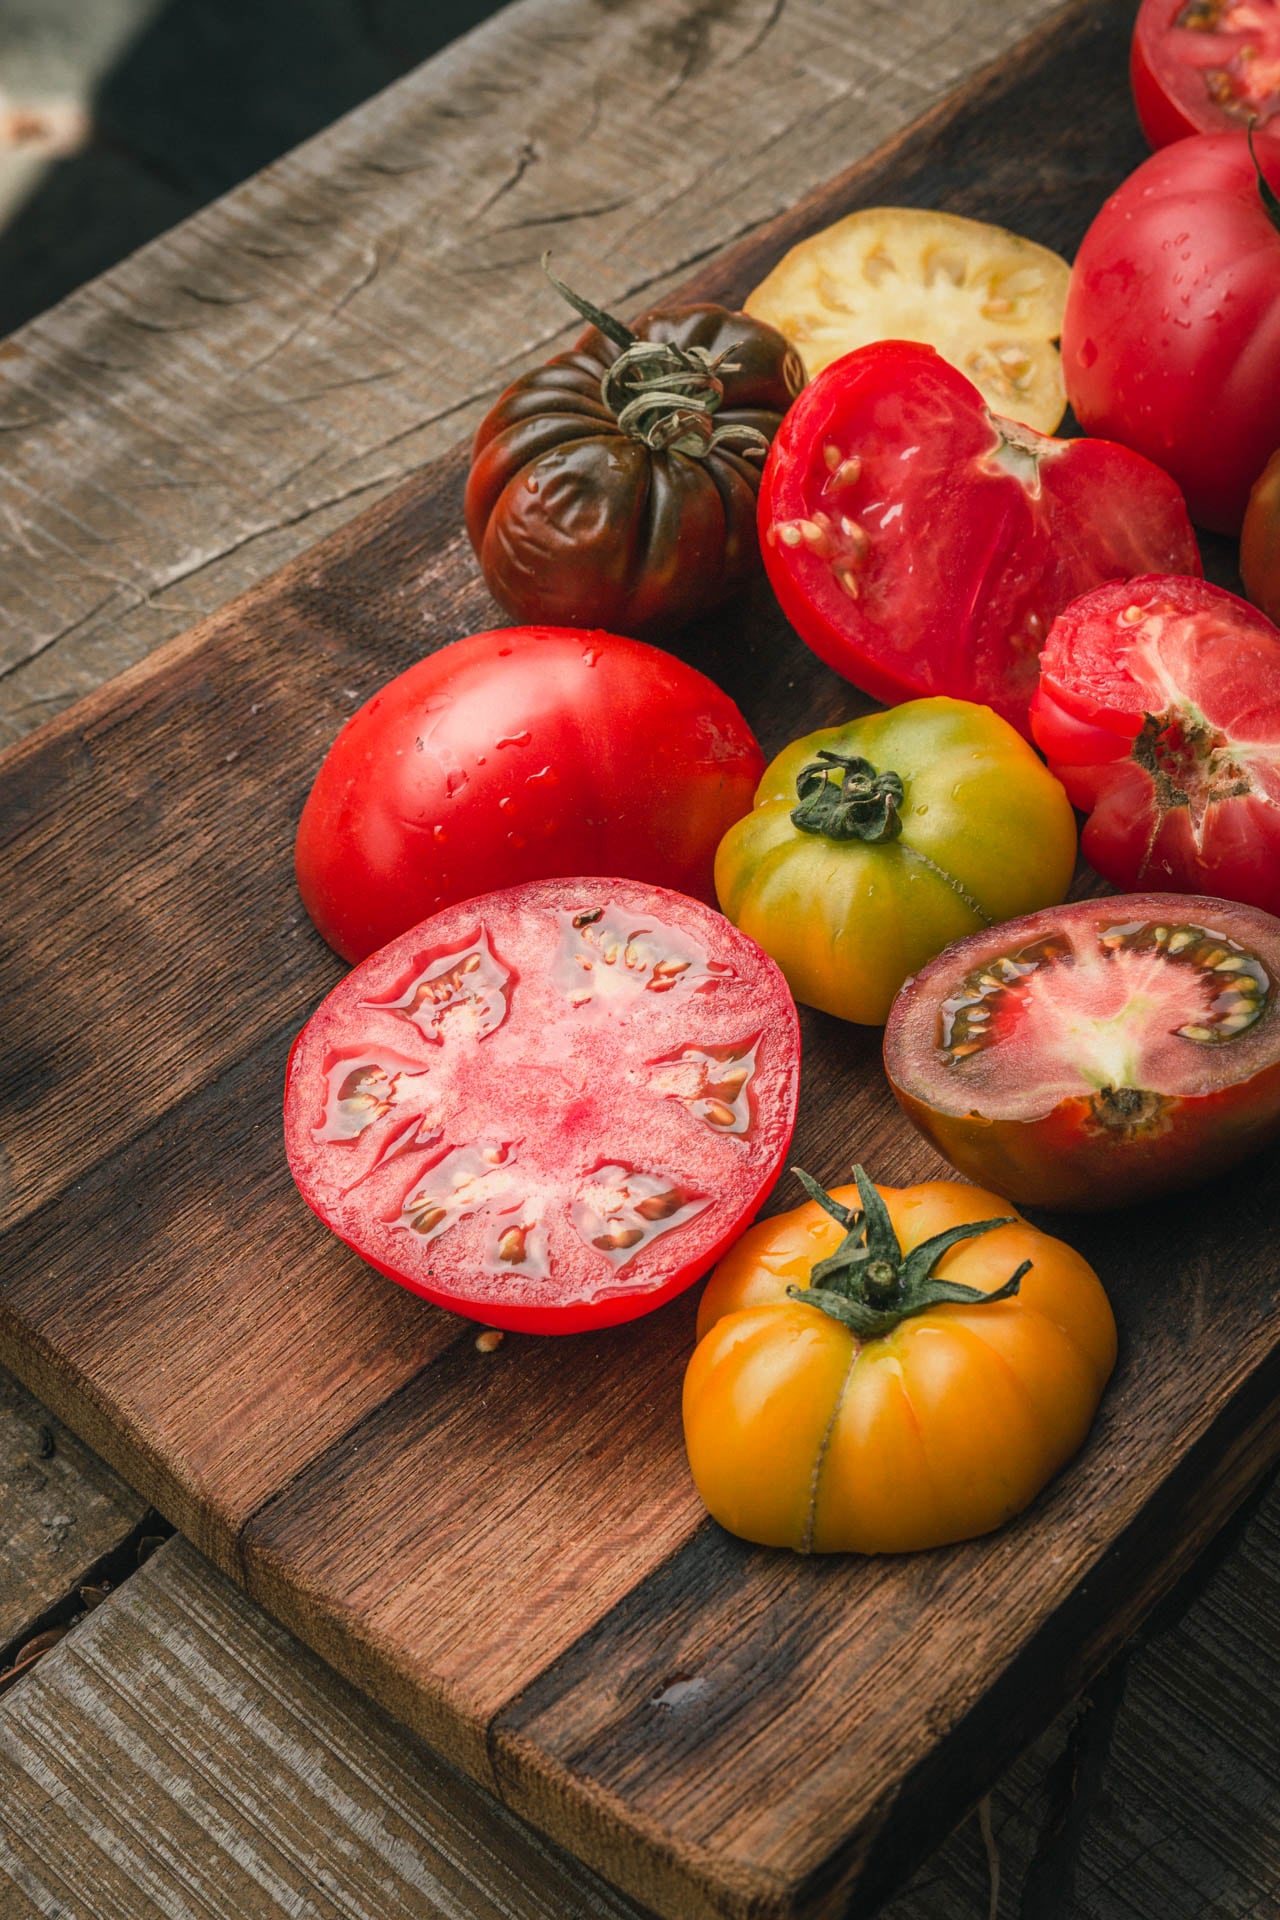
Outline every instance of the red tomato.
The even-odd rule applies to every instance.
[[[1195,133],[1212,133],[1246,125],[1254,117],[1262,125],[1280,110],[1280,3],[1276,0],[1142,0],[1132,40],[1130,69],[1136,110],[1149,144],[1157,148]]]
[[[773,441],[762,484],[760,530],[767,571],[785,613],[805,643],[853,683],[890,704],[918,694],[942,694],[989,705],[1025,733],[1040,647],[1053,617],[1068,602],[1102,581],[1149,571],[1199,571],[1199,556],[1181,497],[1166,475],[1125,449],[1092,441],[1058,441],[992,415],[974,386],[927,346],[891,341],[860,348],[829,365],[798,398]]]
[[[1089,813],[1081,848],[1098,873],[1120,887],[1154,886],[1221,895],[1280,913],[1280,630],[1248,603],[1199,579],[1150,577],[1101,587],[1073,604],[1054,623],[1041,658],[1041,684],[1030,710],[1034,736],[1075,806]]]
[[[451,902],[525,880],[585,872],[614,872],[714,901],[713,864],[718,840],[749,809],[765,760],[734,702],[702,673],[650,645],[606,633],[532,627],[477,634],[444,647],[388,683],[347,722],[321,767],[301,816],[296,847],[296,875],[306,909],[326,941],[354,961]]]
[[[1183,488],[1194,522],[1221,532],[1238,532],[1250,490],[1280,438],[1280,235],[1264,202],[1244,132],[1183,140],[1154,154],[1109,198],[1084,238],[1074,265],[1062,333],[1063,368],[1069,397],[1082,427],[1132,447],[1165,468]],[[1257,156],[1268,182],[1280,187],[1280,132],[1256,137]]]
[[[502,1329],[565,1333],[622,1322],[657,1307],[705,1272],[743,1228],[776,1176],[793,1131],[800,1065],[797,1015],[780,971],[757,946],[701,902],[622,879],[573,879],[530,884],[455,905],[414,928],[357,967],[326,999],[299,1035],[288,1063],[284,1127],[291,1171],[309,1207],[378,1270],[437,1303]]]
[[[1227,901],[1156,893],[1079,901],[981,931],[947,949],[903,987],[885,1033],[885,1066],[894,1092],[909,1117],[959,1170],[975,1181],[996,1180],[1015,1204],[1092,1209],[1135,1203],[1218,1174],[1280,1135],[1280,922],[1257,909]]]

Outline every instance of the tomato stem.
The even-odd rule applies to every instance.
[[[863,1207],[858,1211],[843,1207],[802,1169],[793,1169],[810,1197],[847,1230],[836,1252],[813,1265],[810,1288],[788,1287],[789,1297],[816,1307],[849,1328],[861,1341],[885,1336],[904,1320],[941,1303],[987,1305],[1015,1296],[1032,1263],[1025,1260],[1003,1284],[990,1292],[937,1278],[933,1270],[950,1247],[1013,1222],[1012,1216],[962,1224],[931,1237],[904,1255],[883,1198],[860,1164],[852,1170]]]
[[[1247,136],[1250,155],[1254,166],[1258,190],[1265,211],[1274,228],[1280,233],[1280,197],[1272,187],[1264,175],[1254,147],[1254,128],[1256,124],[1256,115],[1248,121]]]
[[[905,794],[902,778],[892,770],[880,772],[865,758],[822,749],[815,760],[803,766],[796,781],[799,803],[789,817],[800,830],[836,841],[888,842],[902,834],[901,805]]]

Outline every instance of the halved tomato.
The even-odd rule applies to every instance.
[[[1101,587],[1072,604],[1055,620],[1041,657],[1041,683],[1030,708],[1033,734],[1074,805],[1090,814],[1081,836],[1084,855],[1101,875],[1119,887],[1154,885],[1225,896],[1280,913],[1280,632],[1250,604],[1199,579],[1152,576]]]
[[[285,1133],[291,1171],[308,1206],[371,1265],[429,1300],[502,1329],[565,1333],[622,1322],[653,1309],[695,1280],[740,1232],[773,1181],[794,1130],[799,1064],[798,1020],[785,980],[770,958],[718,914],[691,898],[625,880],[588,878],[531,883],[449,907],[370,956],[329,995],[298,1036],[286,1072]]]
[[[810,379],[843,354],[877,340],[898,339],[929,344],[974,382],[993,411],[1043,432],[1053,432],[1065,411],[1066,399],[1056,342],[1060,336],[1071,268],[1061,255],[999,227],[944,212],[915,208],[869,208],[858,211],[798,243],[747,299],[746,312],[779,330],[798,349]]]
[[[885,1065],[893,1090],[908,1116],[960,1171],[1024,1204],[1091,1209],[1137,1202],[1217,1174],[1280,1135],[1280,920],[1234,902],[1162,893],[1089,900],[1042,911],[960,941],[905,985],[891,1013],[885,1036]]]
[[[1132,40],[1130,70],[1136,108],[1146,139],[1157,148],[1196,133],[1214,133],[1256,122],[1264,124],[1280,111],[1280,0],[1142,0]]]

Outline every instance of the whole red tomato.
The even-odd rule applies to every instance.
[[[888,703],[935,693],[989,705],[1025,735],[1040,646],[1057,611],[1096,584],[1149,571],[1199,572],[1200,560],[1184,503],[1167,475],[1125,448],[1092,440],[1056,440],[991,414],[977,388],[929,346],[886,340],[853,351],[826,367],[798,398],[773,441],[760,491],[760,533],[768,575],[784,612],[798,634],[820,657],[859,687]]]
[[[348,721],[321,766],[301,816],[295,867],[304,905],[321,934],[345,958],[356,961],[443,906],[516,882],[584,872],[608,872],[661,885],[714,902],[713,865],[718,839],[750,807],[765,760],[734,702],[703,674],[653,646],[607,633],[533,627],[479,633],[446,646],[389,682]]]
[[[1268,204],[1243,131],[1180,141],[1150,157],[1108,200],[1085,236],[1073,268],[1061,344],[1068,397],[1084,430],[1123,442],[1165,468],[1183,488],[1194,521],[1220,532],[1238,532],[1250,490],[1280,439],[1280,215]],[[1258,134],[1256,154],[1264,181],[1280,187],[1280,133]]]
[[[1072,604],[1054,623],[1041,657],[1041,683],[1030,710],[1034,736],[1074,805],[1090,814],[1081,837],[1084,855],[1102,876],[1121,888],[1155,886],[1228,897],[1280,914],[1280,631],[1250,604],[1200,579],[1151,577],[1101,587]]]
[[[1246,125],[1252,118],[1264,124],[1280,110],[1280,0],[1142,0],[1132,40],[1130,70],[1137,114],[1149,143],[1156,148],[1196,133],[1212,133]]]

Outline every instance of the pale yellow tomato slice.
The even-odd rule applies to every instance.
[[[1070,269],[1060,255],[998,227],[943,212],[909,208],[864,208],[797,244],[745,301],[746,312],[780,330],[796,347],[811,378],[837,357],[873,341],[894,338],[929,344],[976,384],[995,413],[1052,434],[1067,407],[1058,348]]]

